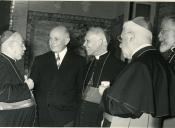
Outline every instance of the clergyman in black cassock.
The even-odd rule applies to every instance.
[[[158,36],[159,37],[160,45],[160,51],[170,65],[173,69],[175,72],[175,17],[173,16],[166,16],[168,17],[164,17],[161,23],[160,32]]]
[[[20,73],[17,68],[15,64],[15,61],[2,53],[0,55],[0,70],[2,75],[0,75],[1,90],[0,97],[0,105],[1,107],[1,102],[14,103],[19,101],[26,100],[31,98],[31,94],[30,91],[27,86],[23,81],[24,81],[24,78]],[[14,109],[12,108],[7,110],[2,108],[0,110],[0,126],[15,127],[20,127],[24,126],[26,127],[33,126],[34,122],[35,110],[34,102],[33,102],[30,107],[18,108]],[[20,78],[20,80],[18,77],[16,73],[16,70],[18,74]],[[14,67],[15,69],[15,70],[14,72]],[[13,68],[12,66],[13,64]]]
[[[100,99],[100,95],[98,91],[98,88],[102,81],[107,81],[111,83],[112,83],[115,78],[125,66],[124,62],[123,62],[115,57],[111,52],[107,51],[107,43],[105,35],[103,29],[97,27],[93,27],[91,28],[90,28],[85,37],[86,43],[85,41],[85,46],[87,50],[87,54],[90,55],[88,56],[93,55],[94,57],[88,66],[85,75],[83,87],[84,87],[83,91],[83,95],[82,102],[79,112],[77,122],[77,126],[82,127],[95,127],[100,126],[100,123],[102,119],[102,115],[103,113],[99,107]],[[99,44],[102,47],[98,47]]]
[[[159,37],[160,45],[160,51],[175,73],[175,16],[167,16],[163,18],[161,24],[160,28],[160,32],[158,36]],[[173,127],[175,124],[175,118],[170,117],[166,117],[168,118],[165,118],[163,125],[163,127]]]
[[[150,114],[155,117],[162,117],[166,116],[171,115],[170,107],[172,109],[174,114],[175,107],[174,109],[171,105],[172,100],[170,100],[168,87],[169,85],[173,86],[173,82],[172,84],[171,81],[174,77],[172,77],[173,74],[168,65],[160,54],[155,48],[151,47],[145,47],[134,54],[134,55],[131,62],[120,75],[116,80],[113,85],[108,91],[107,89],[107,97],[104,101],[107,106],[105,111],[113,115],[125,118],[129,117],[134,118],[139,118],[143,113],[147,113]]]
[[[35,103],[34,99],[31,94],[30,89],[31,89],[28,82],[24,80],[24,75],[23,77],[15,65],[15,61],[21,59],[23,54],[24,54],[25,47],[23,43],[23,40],[21,36],[18,32],[9,31],[5,31],[2,35],[0,39],[1,48],[0,59],[0,126],[3,127],[26,127],[33,126],[35,119]],[[31,78],[29,81],[33,84]]]
[[[113,115],[112,123],[115,123],[115,125],[110,124],[113,126],[140,127],[161,127],[161,118],[168,116],[175,116],[175,98],[173,92],[175,89],[175,78],[173,72],[167,63],[161,55],[151,44],[151,40],[152,34],[148,29],[137,24],[137,20],[141,21],[146,22],[142,17],[134,18],[134,21],[129,21],[125,22],[123,32],[122,30],[123,41],[120,46],[126,58],[131,59],[131,62],[127,66],[116,79],[111,88],[105,90],[103,99],[103,103],[106,113]],[[125,52],[127,46],[134,50],[128,54]],[[127,45],[123,44],[127,41],[126,37],[130,41]],[[129,31],[131,35],[126,36],[128,31]],[[136,42],[140,39],[142,39],[142,42]],[[108,119],[109,115],[105,114]],[[142,36],[142,38],[139,37]]]

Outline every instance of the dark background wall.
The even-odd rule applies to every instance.
[[[0,1],[0,33],[1,35],[3,31],[8,29],[9,27],[10,12],[10,8],[11,2],[9,1]]]

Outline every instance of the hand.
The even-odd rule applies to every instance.
[[[102,96],[104,91],[104,90],[110,86],[110,82],[108,81],[101,81],[101,85],[99,87],[99,92]]]
[[[99,86],[99,91],[100,95],[103,95],[104,90],[108,87],[106,87],[102,85]]]
[[[28,86],[28,87],[30,90],[34,88],[34,83],[32,79],[31,78],[27,78],[26,74],[25,76],[24,74],[25,81],[24,81]]]

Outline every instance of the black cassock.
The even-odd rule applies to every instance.
[[[25,107],[18,108],[18,102],[26,100],[31,99],[31,94],[29,89],[27,85],[23,82],[25,80],[24,79],[18,70],[15,65],[15,61],[12,59],[1,53],[0,56],[0,126],[2,127],[6,126],[10,127],[14,126],[16,127],[29,126],[33,126],[35,113],[35,102],[31,103]],[[12,108],[10,110],[11,102],[15,108],[16,109]],[[2,105],[6,105],[4,107],[4,109]],[[19,105],[22,106],[22,105],[23,104]]]
[[[175,90],[175,79],[174,75],[172,71],[169,67],[168,64],[157,50],[151,46],[149,46],[140,50],[133,55],[131,63],[123,70],[119,77],[117,77],[112,87],[105,91],[103,98],[103,104],[105,111],[113,115],[121,117],[125,117],[138,118],[144,113],[150,114],[154,117],[158,117],[173,116],[175,115],[175,98],[174,94]]]
[[[109,52],[104,54],[99,57],[99,60],[93,60],[88,67],[85,79],[84,84],[86,89],[92,87],[98,91],[98,88],[101,83],[101,81],[109,81],[111,84],[115,78],[121,71],[124,68],[125,64],[125,63],[115,57],[112,53]],[[96,127],[100,126],[100,122],[102,119],[102,115],[103,113],[99,107],[99,103],[96,103],[92,101],[88,101],[87,99],[83,98],[81,106],[79,112],[78,116],[77,125],[79,127]],[[95,92],[91,94],[91,96],[96,95],[98,95],[99,92]],[[86,94],[86,92],[84,89],[84,94]],[[97,97],[93,97],[94,100]],[[90,82],[91,80],[92,82],[92,83]],[[93,80],[92,78],[93,75]],[[92,84],[87,84],[90,83]]]

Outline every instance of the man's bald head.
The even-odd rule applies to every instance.
[[[69,32],[68,31],[66,27],[62,25],[58,25],[60,26],[54,27],[53,30],[52,28],[50,33],[55,32],[61,33],[66,36],[68,37],[66,38],[70,38]]]
[[[104,31],[105,30],[99,27],[92,27],[87,31],[86,35],[91,35],[95,36],[100,39],[107,43],[106,34]]]
[[[69,32],[68,31],[66,27],[61,25],[60,25],[56,27],[51,30],[50,35],[49,43],[50,47],[53,52],[58,53],[62,51],[64,49],[65,49],[70,40]]]

